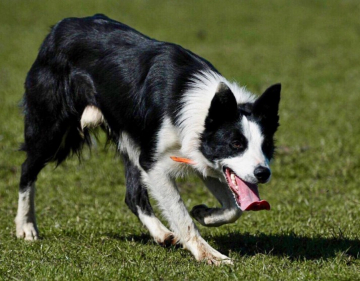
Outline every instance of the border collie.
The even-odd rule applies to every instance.
[[[23,103],[25,119],[25,141],[21,149],[28,155],[22,166],[17,216],[15,220],[17,237],[35,241],[39,236],[35,215],[35,184],[38,174],[47,163],[53,161],[59,164],[73,153],[79,154],[83,145],[91,143],[90,128],[101,126],[117,146],[124,160],[126,181],[126,204],[148,230],[156,242],[161,245],[180,244],[194,255],[197,260],[206,260],[209,264],[231,263],[231,259],[212,248],[200,235],[180,196],[174,179],[192,171],[199,175],[207,187],[220,203],[222,208],[209,208],[204,205],[195,206],[190,213],[203,226],[218,226],[236,221],[244,211],[270,209],[269,203],[260,199],[257,184],[269,182],[271,174],[269,164],[274,152],[274,135],[278,126],[278,110],[281,86],[277,83],[269,88],[257,99],[243,87],[227,80],[206,60],[176,44],[154,40],[123,24],[99,14],[91,17],[79,18],[66,18],[55,25],[42,44],[39,53],[26,78]],[[149,201],[148,192],[156,200],[169,227],[164,226],[154,213]]]

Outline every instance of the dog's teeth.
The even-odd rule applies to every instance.
[[[235,176],[232,172],[230,176],[230,177],[233,184],[236,186],[236,183]]]

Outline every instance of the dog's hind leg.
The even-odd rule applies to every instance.
[[[36,223],[35,210],[35,182],[38,174],[45,164],[40,158],[29,156],[22,165],[21,177],[19,191],[19,195],[17,215],[15,219],[16,227],[16,236],[19,238],[23,238],[26,240],[38,240],[39,235]]]
[[[90,144],[90,137],[88,131],[81,131],[80,115],[88,103],[94,101],[94,87],[89,76],[72,70],[68,62],[54,51],[54,44],[50,42],[52,36],[48,36],[43,45],[37,59],[30,70],[25,82],[25,91],[23,103],[25,118],[25,140],[22,150],[27,153],[27,157],[22,166],[19,193],[19,199],[17,215],[15,220],[16,226],[16,235],[27,240],[35,240],[39,237],[35,216],[35,184],[38,174],[47,163],[53,161],[59,164],[72,152],[79,153],[84,143]]]
[[[81,147],[81,142],[84,142],[77,129],[75,123],[58,119],[47,110],[36,106],[30,107],[26,106],[25,111],[25,141],[22,150],[27,153],[27,157],[22,165],[19,189],[19,197],[17,214],[15,219],[16,227],[16,237],[28,240],[36,240],[39,236],[38,229],[36,224],[35,209],[35,183],[38,175],[48,162],[57,161],[58,164],[66,158],[71,151]]]
[[[19,238],[23,238],[26,240],[34,240],[38,239],[39,235],[36,223],[35,210],[35,184],[37,176],[46,164],[48,162],[54,157],[61,144],[62,136],[57,130],[52,129],[48,126],[43,126],[47,123],[43,122],[35,122],[34,115],[27,114],[25,117],[25,142],[22,149],[27,152],[27,157],[22,165],[19,192],[19,197],[17,215],[15,219],[16,227],[16,236]],[[57,123],[50,127],[57,128]]]
[[[126,179],[126,196],[125,201],[128,206],[133,213],[137,216],[142,223],[149,231],[151,235],[158,244],[162,246],[167,246],[176,244],[177,240],[172,232],[162,224],[160,220],[155,216],[151,205],[149,200],[148,193],[146,187],[142,184],[141,179],[141,173],[139,169],[132,163],[126,154],[123,155],[124,160],[126,172],[125,171]]]
[[[39,238],[39,235],[36,223],[35,210],[35,184],[38,175],[48,162],[55,161],[59,163],[65,159],[73,148],[81,146],[81,144],[74,141],[83,141],[77,130],[69,128],[58,129],[61,127],[58,123],[54,123],[51,128],[43,122],[39,124],[34,122],[25,122],[25,141],[23,149],[27,153],[27,157],[22,165],[19,189],[19,197],[17,215],[15,219],[16,227],[16,237],[28,240],[35,240]],[[73,134],[77,134],[76,138]]]

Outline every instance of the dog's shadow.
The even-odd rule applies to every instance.
[[[328,238],[316,237],[313,238],[301,236],[294,234],[252,234],[248,233],[242,234],[234,232],[232,233],[210,237],[204,236],[205,240],[209,241],[216,249],[228,256],[232,251],[238,253],[242,256],[252,256],[260,254],[264,254],[268,255],[286,257],[292,260],[305,259],[312,260],[333,258],[340,254],[352,259],[360,259],[360,240],[356,239],[349,239],[341,237]],[[140,235],[132,235],[124,236],[120,234],[109,233],[106,235],[110,238],[125,241],[133,241],[140,244],[147,244],[155,243],[149,235],[144,233]]]
[[[236,252],[243,256],[245,255],[252,256],[259,254],[263,254],[287,257],[292,260],[303,259],[308,259],[312,260],[333,258],[340,254],[345,255],[351,259],[356,259],[360,258],[360,240],[356,239],[354,240],[341,237],[328,238],[316,237],[314,238],[299,236],[295,234],[256,234],[258,235],[248,234],[231,233],[226,235],[211,237],[215,242],[218,249],[223,253]]]
[[[151,243],[155,243],[152,239],[150,235],[145,233],[141,233],[140,235],[135,234],[131,235],[124,235],[117,233],[109,232],[104,235],[108,237],[108,238],[126,242],[134,242],[136,243],[145,245]]]

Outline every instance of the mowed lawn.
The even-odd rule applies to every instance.
[[[272,1],[147,1],[143,0],[125,1],[40,1],[0,0],[0,279],[11,280],[227,280],[359,280],[360,274],[360,2],[356,0],[332,1],[319,0],[295,1],[278,0]],[[272,211],[246,212],[235,224],[214,228],[199,227],[204,238],[215,248],[234,259],[234,266],[210,266],[195,261],[191,254],[180,247],[164,248],[156,245],[124,202],[125,189],[122,162],[116,155],[114,146],[106,146],[105,136],[101,133],[91,152],[86,148],[80,164],[75,156],[57,168],[50,163],[38,177],[36,203],[38,224],[42,239],[34,243],[16,239],[14,220],[16,213],[20,167],[25,158],[25,153],[17,151],[23,139],[23,119],[19,105],[23,92],[24,79],[50,26],[65,17],[79,17],[102,13],[125,23],[154,38],[177,43],[211,61],[224,76],[248,87],[252,92],[259,94],[273,83],[281,82],[283,86],[280,114],[281,126],[277,134],[278,152],[272,164],[273,176],[270,183],[261,187],[261,196],[270,202]],[[196,178],[178,181],[184,201],[189,209],[198,204],[217,205],[216,201]]]

